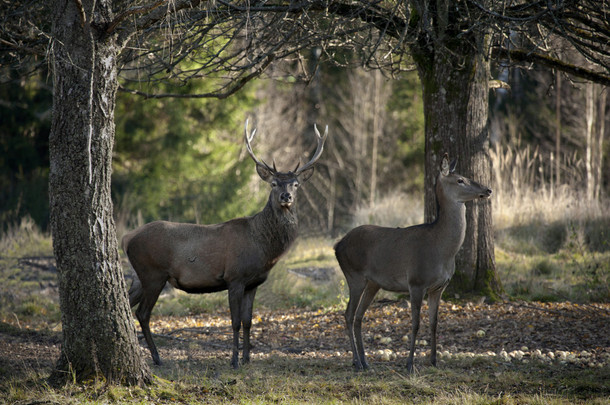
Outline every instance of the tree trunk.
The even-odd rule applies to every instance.
[[[491,162],[489,152],[488,109],[488,91],[489,63],[484,57],[483,51],[478,51],[464,41],[457,41],[451,53],[445,50],[432,52],[427,48],[413,50],[423,87],[426,144],[425,183],[425,217],[427,222],[433,221],[436,216],[436,202],[434,188],[442,156],[446,151],[451,158],[458,158],[457,172],[491,187]],[[465,240],[456,258],[456,272],[450,285],[451,291],[482,294],[495,298],[502,288],[496,273],[494,247],[491,202],[486,200],[466,203],[467,228]]]
[[[110,190],[112,153],[114,138],[114,114],[117,79],[116,59],[120,47],[110,38],[105,38],[89,24],[89,18],[108,19],[111,12],[109,1],[82,1],[83,7],[79,9],[80,2],[64,0],[57,1],[54,10],[53,42],[54,82],[53,115],[50,141],[50,209],[54,254],[57,262],[63,333],[61,354],[51,379],[56,382],[102,376],[110,383],[144,384],[150,380],[150,372],[140,350],[129,305],[119,256]]]
[[[595,193],[595,198],[599,200],[601,198],[602,188],[604,182],[603,175],[603,167],[605,127],[606,115],[607,91],[604,89],[599,89],[600,91],[598,104],[597,121],[597,146],[596,150],[597,154],[596,169],[596,180],[597,178]]]
[[[585,157],[586,179],[586,196],[589,201],[593,200],[595,184],[594,181],[595,179],[593,173],[593,160],[592,153],[593,144],[592,137],[594,121],[594,105],[595,103],[593,89],[593,83],[587,82],[585,85],[585,146],[586,150]]]
[[[381,103],[382,83],[383,78],[381,73],[378,69],[372,72],[373,80],[372,79],[373,94],[373,98],[372,102],[373,106],[372,127],[372,137],[371,162],[370,193],[369,191],[369,207],[374,208],[377,191],[377,176],[379,139],[382,134],[382,126],[383,122],[382,113],[383,108]]]
[[[554,189],[559,189],[561,182],[561,72],[557,71],[556,74],[556,104],[555,109],[556,117],[555,140],[555,176]]]

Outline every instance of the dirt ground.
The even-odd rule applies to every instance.
[[[445,302],[441,305],[438,342],[441,360],[455,356],[488,356],[504,362],[526,362],[532,359],[549,362],[559,362],[580,367],[604,367],[610,363],[610,304],[579,305],[570,303],[537,303],[511,302],[491,304],[457,304]],[[255,319],[252,331],[253,351],[252,361],[269,356],[283,356],[299,358],[337,359],[349,366],[351,359],[348,340],[345,334],[342,311],[310,311],[298,309],[272,311],[255,309]],[[177,361],[194,359],[225,358],[229,365],[231,328],[228,309],[213,313],[187,317],[153,317],[152,328],[162,359]],[[51,370],[60,353],[60,332],[31,330],[17,321],[0,323],[0,380],[36,370],[40,375]],[[373,304],[366,315],[363,328],[367,353],[375,362],[404,362],[407,354],[407,339],[410,329],[410,309],[407,301],[380,301]],[[429,349],[429,335],[426,311],[422,311],[422,322],[417,344],[419,357],[424,356]],[[149,354],[142,339],[142,350]]]

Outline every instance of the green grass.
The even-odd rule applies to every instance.
[[[610,219],[602,218],[595,222],[590,220],[585,223],[568,222],[560,225],[556,224],[547,225],[543,223],[502,229],[496,232],[496,261],[498,274],[508,295],[513,298],[540,301],[609,302],[610,298],[610,250],[607,246],[610,240],[607,229],[610,229]]]
[[[52,254],[52,241],[49,235],[40,231],[37,226],[31,218],[25,216],[20,223],[9,227],[4,233],[0,235],[0,259],[4,260],[35,256],[46,256]]]
[[[41,232],[31,219],[25,218],[17,225],[10,227],[0,238],[0,320],[10,319],[18,323],[22,322],[52,328],[60,321],[60,314],[56,288],[57,284],[57,276],[55,272],[46,268],[45,264],[52,255],[52,244],[50,236]],[[42,266],[25,266],[25,261],[40,262]]]
[[[168,361],[164,367],[155,369],[154,383],[147,387],[124,387],[108,386],[102,381],[92,381],[86,384],[70,384],[61,388],[51,388],[45,382],[44,377],[34,370],[27,378],[5,384],[0,389],[8,403],[90,403],[95,404],[120,403],[259,404],[281,403],[286,404],[340,404],[418,404],[425,403],[462,404],[606,404],[610,394],[607,382],[610,377],[610,368],[591,370],[569,369],[565,366],[534,363],[519,365],[508,365],[489,360],[442,360],[439,368],[420,366],[413,375],[407,375],[403,364],[393,363],[378,365],[368,372],[354,372],[346,359],[305,359],[271,355],[264,359],[260,359],[236,371],[229,368],[224,359],[207,359],[203,361]]]

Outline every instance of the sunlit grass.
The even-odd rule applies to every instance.
[[[529,300],[558,301],[599,301],[606,302],[610,300],[610,201],[606,196],[599,199],[588,199],[581,181],[583,165],[576,161],[565,161],[562,171],[566,183],[555,185],[543,177],[545,160],[536,150],[509,145],[503,149],[497,148],[491,151],[495,178],[493,205],[497,268],[498,274],[509,296]]]
[[[49,234],[43,233],[36,224],[30,217],[23,217],[20,223],[10,225],[5,232],[0,235],[0,260],[18,259],[18,258],[34,256],[48,256],[52,255],[52,241]]]

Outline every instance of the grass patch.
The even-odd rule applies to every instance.
[[[41,232],[33,220],[29,217],[24,217],[19,224],[12,225],[0,236],[0,257],[2,260],[22,258],[23,257],[29,257],[48,256],[52,255],[52,241],[49,235]]]
[[[228,306],[228,299],[226,291],[208,294],[188,294],[182,291],[172,288],[169,285],[166,287],[168,292],[161,295],[154,308],[154,313],[158,315],[175,316],[188,316],[202,313],[211,312],[223,307]]]
[[[17,324],[23,322],[43,327],[47,326],[51,327],[60,321],[57,285],[57,276],[52,257],[52,243],[49,235],[41,232],[30,218],[24,218],[19,225],[10,226],[0,238],[0,320],[5,321],[9,320]]]
[[[574,244],[566,243],[563,248],[552,255],[541,251],[532,252],[528,246],[525,251],[515,250],[505,250],[501,247],[496,248],[496,263],[499,276],[507,293],[512,297],[526,300],[551,301],[596,302],[610,302],[610,251],[596,252]]]
[[[346,359],[305,359],[271,356],[234,371],[223,360],[213,359],[202,361],[168,361],[166,365],[155,369],[156,375],[153,384],[147,387],[118,387],[108,386],[100,381],[77,385],[70,384],[58,389],[50,388],[36,372],[22,380],[0,385],[0,391],[8,402],[68,403],[120,403],[259,404],[279,403],[292,404],[339,404],[429,404],[433,403],[454,404],[605,404],[610,393],[605,383],[610,376],[608,368],[589,372],[577,370],[571,371],[560,365],[532,364],[519,366],[488,361],[475,363],[458,360],[444,361],[439,368],[419,367],[414,375],[407,375],[403,364],[378,365],[368,372],[354,372]]]

